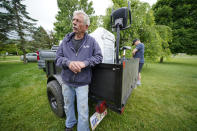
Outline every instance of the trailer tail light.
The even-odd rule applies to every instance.
[[[107,108],[106,103],[105,101],[103,101],[99,102],[96,106],[96,112],[100,113],[100,114],[104,112]]]
[[[125,67],[125,61],[123,61],[123,70]]]
[[[37,53],[37,61],[40,60],[39,53],[39,51],[35,52]]]

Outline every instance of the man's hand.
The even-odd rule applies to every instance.
[[[85,63],[80,61],[72,61],[71,63],[70,61],[69,68],[70,70],[77,74],[77,73],[82,71],[80,70],[83,68],[85,68]]]
[[[136,48],[132,51],[133,57],[135,54],[138,50]]]
[[[80,69],[85,68],[85,63],[80,61],[78,61],[78,65],[82,68]]]

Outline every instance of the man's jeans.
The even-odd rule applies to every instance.
[[[70,87],[65,84],[63,84],[62,88],[62,92],[64,99],[64,108],[66,116],[66,121],[65,123],[67,128],[71,128],[77,123],[77,130],[80,131],[89,131],[89,116],[88,99],[88,93],[89,89],[88,85],[77,87]],[[74,102],[75,100],[75,96],[76,94],[77,101],[78,119],[78,123],[76,119],[75,112],[75,106]]]

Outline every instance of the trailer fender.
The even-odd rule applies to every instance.
[[[60,74],[58,75],[53,75],[48,77],[47,83],[48,83],[53,80],[57,80],[60,86],[62,87],[63,83],[63,81]]]

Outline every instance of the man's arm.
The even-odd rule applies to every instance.
[[[56,66],[63,68],[66,68],[67,67],[68,69],[70,62],[67,57],[64,57],[63,52],[63,41],[62,43],[58,49],[56,53],[56,60],[55,58]]]
[[[138,50],[136,47],[132,52],[133,56],[135,55]]]
[[[141,43],[140,42],[132,52],[133,55],[135,55],[137,51],[141,50],[143,48]]]
[[[75,73],[81,72],[81,69],[85,67],[85,64],[83,62],[75,61],[70,61],[68,58],[64,57],[63,52],[63,44],[61,44],[56,53],[56,58],[55,62],[56,60],[56,65],[59,67],[64,68],[68,68]]]
[[[81,69],[86,67],[84,62],[78,61],[71,61],[69,65],[69,69],[73,71],[75,73],[81,72]]]
[[[73,71],[75,73],[81,72],[81,68],[82,69],[88,66],[95,66],[97,64],[101,63],[102,61],[103,56],[102,55],[101,50],[97,42],[95,41],[94,40],[93,51],[93,55],[89,58],[85,59],[87,60],[81,61],[71,61],[69,65],[69,69]]]
[[[94,41],[93,45],[94,43],[93,48],[93,53],[92,57],[88,58],[84,61],[83,61],[85,64],[85,66],[91,66],[92,67],[96,65],[97,64],[101,63],[103,59],[103,58],[100,46],[98,44],[95,39]]]
[[[67,59],[69,58],[63,57],[63,48],[61,43],[61,45],[58,49],[58,50],[56,54],[56,65],[63,68],[66,67],[67,67],[75,73],[81,72],[81,69],[86,67],[89,66],[95,66],[97,64],[101,63],[103,58],[100,47],[99,46],[97,42],[95,40],[94,42],[93,49],[93,53],[92,57],[85,59],[87,60],[81,61],[71,61]]]

